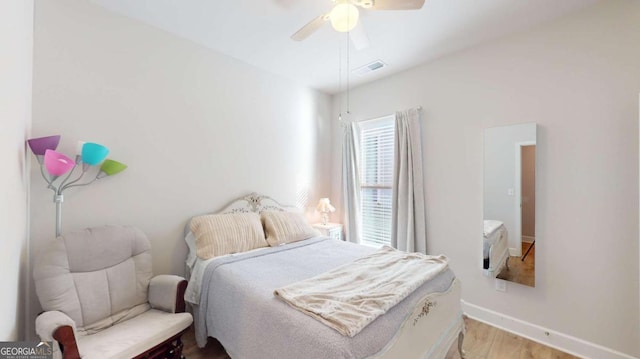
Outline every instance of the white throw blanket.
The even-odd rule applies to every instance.
[[[448,268],[447,258],[443,255],[437,256],[430,256],[419,253],[408,253],[386,246],[374,253],[320,275],[275,290],[274,294],[296,309],[316,319],[346,336],[353,337],[375,319],[401,301],[424,283]]]
[[[484,220],[484,236],[487,237],[499,228],[504,224],[502,221],[494,220]]]

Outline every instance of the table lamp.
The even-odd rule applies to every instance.
[[[328,221],[329,213],[335,211],[335,207],[332,206],[330,202],[329,198],[321,198],[316,208],[318,212],[322,213],[322,225],[327,225]]]

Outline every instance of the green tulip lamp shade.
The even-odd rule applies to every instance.
[[[98,179],[103,177],[110,176],[117,174],[123,171],[127,168],[127,165],[117,161],[109,159],[107,159],[101,164],[100,171],[97,176]]]
[[[121,172],[128,167],[124,164],[110,159],[104,160],[109,153],[109,149],[102,145],[90,142],[78,142],[76,159],[74,160],[59,152],[55,151],[60,141],[61,135],[56,135],[30,139],[27,140],[29,146],[36,157],[40,166],[40,171],[42,176],[48,184],[48,188],[54,192],[54,201],[56,204],[56,237],[60,236],[61,228],[61,217],[63,197],[64,190],[73,187],[85,186],[90,184],[101,178],[114,175]],[[83,183],[78,183],[91,168],[100,164],[102,163],[95,177],[90,181]],[[82,164],[82,171],[75,179],[69,180],[75,169]],[[57,184],[54,182],[63,174],[67,174],[61,182]]]

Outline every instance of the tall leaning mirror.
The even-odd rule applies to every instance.
[[[536,198],[535,193],[537,124],[520,124],[516,125],[490,128],[484,130],[484,192],[483,215],[484,219],[483,238],[483,267],[485,275],[534,287],[535,283],[535,266],[536,220],[535,212]]]

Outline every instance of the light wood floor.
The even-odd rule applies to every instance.
[[[535,244],[523,262],[520,257],[511,256],[508,261],[509,269],[503,269],[497,276],[497,278],[530,286],[535,287]],[[531,243],[522,242],[522,253],[525,254]]]
[[[575,359],[576,357],[545,346],[474,320],[466,318],[466,335],[463,344],[466,359]],[[221,344],[211,337],[205,348],[199,349],[195,342],[193,328],[183,337],[184,345],[183,353],[187,359],[200,359],[204,358],[217,359],[225,359],[229,358]],[[457,349],[457,345],[454,344],[445,359],[460,359]]]

